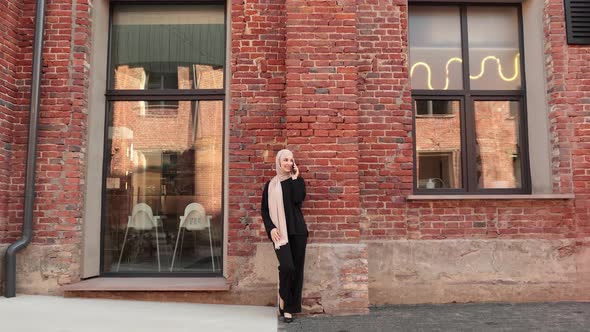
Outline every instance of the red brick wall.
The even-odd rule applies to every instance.
[[[589,181],[590,127],[587,115],[590,110],[590,46],[576,45],[567,45],[563,1],[550,0],[546,2],[544,21],[545,21],[545,50],[547,74],[547,91],[548,97],[552,155],[553,184],[555,192],[576,193],[575,207],[572,212],[575,220],[575,232],[578,237],[585,237],[590,235],[590,188]]]
[[[573,113],[573,104],[577,101],[571,95],[571,91],[566,91],[569,86],[570,90],[572,85],[566,86],[566,78],[573,79],[567,75],[569,70],[568,61],[569,49],[579,49],[578,47],[566,45],[563,1],[546,1],[544,23],[545,37],[545,56],[547,60],[547,92],[550,111],[550,135],[552,147],[552,159],[553,189],[558,192],[571,192],[573,188],[572,169],[572,139],[574,134],[570,117]]]
[[[357,22],[360,58],[358,79],[360,118],[359,132],[360,140],[360,152],[359,169],[362,216],[361,230],[363,239],[394,238],[404,238],[416,228],[406,224],[406,207],[405,196],[411,193],[413,160],[411,99],[407,63],[407,9],[405,1],[385,2],[384,1],[359,1]]]
[[[356,1],[351,0],[337,1],[314,1],[292,0],[287,2],[287,43],[286,134],[289,147],[294,150],[307,179],[308,193],[306,204],[306,217],[312,242],[358,242],[360,234],[359,225],[359,192],[358,163],[359,156],[357,76],[358,50],[356,22]]]
[[[4,2],[0,3],[0,107],[0,244],[5,243],[5,237],[8,236],[8,222],[10,218],[8,210],[8,206],[10,191],[9,187],[11,175],[11,161],[13,153],[13,131],[15,120],[14,116],[15,104],[15,99],[17,90],[15,78],[16,67],[15,67],[20,50],[19,43],[19,39],[17,27],[21,13],[20,7],[20,1]]]
[[[229,118],[229,203],[228,240],[227,255],[232,256],[250,256],[254,250],[254,242],[260,241],[266,238],[262,231],[260,220],[260,197],[264,183],[275,174],[272,168],[275,152],[283,148],[286,142],[285,131],[285,52],[286,48],[285,33],[285,1],[251,1],[231,0],[231,96]]]
[[[46,6],[45,40],[43,52],[43,74],[41,80],[41,106],[38,136],[37,172],[33,247],[59,245],[58,253],[45,257],[48,263],[68,266],[62,274],[56,276],[60,283],[69,283],[78,272],[83,204],[83,188],[88,87],[88,60],[90,48],[90,10],[89,1],[83,0],[68,2],[49,0]],[[12,147],[13,157],[11,161],[7,216],[8,236],[4,237],[3,243],[13,242],[19,235],[22,218],[26,151],[28,124],[34,26],[34,0],[10,1],[8,6],[17,6],[23,10],[16,19],[19,25],[15,27],[18,38],[18,55],[14,64],[14,75],[16,91],[14,103]]]

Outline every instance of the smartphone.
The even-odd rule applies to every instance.
[[[294,169],[296,165],[294,161],[291,169],[291,173],[294,174],[296,173],[295,169]]]

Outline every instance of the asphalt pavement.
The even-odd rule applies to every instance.
[[[568,332],[590,331],[590,303],[557,302],[559,303],[518,303],[449,304],[431,305],[401,305],[370,308],[370,314],[364,315],[342,316],[338,317],[322,316],[296,318],[294,322],[288,324],[282,323],[279,318],[279,332],[299,332],[308,331],[327,332],[428,331],[560,331]]]

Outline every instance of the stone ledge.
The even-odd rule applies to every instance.
[[[445,194],[443,195],[408,195],[406,198],[411,201],[412,200],[567,200],[576,198],[574,194],[537,194],[523,195],[519,194],[515,195],[510,194],[502,195],[451,195]]]
[[[375,242],[368,243],[369,253],[369,281],[369,298],[372,305],[464,302],[535,302],[558,301],[590,301],[590,238],[575,239],[463,239],[431,240],[399,240],[379,243]]]
[[[85,280],[64,286],[60,289],[64,292],[106,291],[209,291],[229,291],[230,287],[226,279],[221,277],[217,278],[116,278],[99,277]]]

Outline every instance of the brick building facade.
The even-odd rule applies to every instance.
[[[230,290],[212,292],[197,289],[172,291],[160,286],[147,290],[60,288],[104,273],[99,267],[102,188],[105,182],[100,163],[104,155],[105,130],[106,80],[110,1],[48,0],[46,15],[34,216],[34,241],[18,256],[17,291],[24,293],[134,298],[264,305],[276,302],[276,262],[259,216],[262,184],[273,176],[274,153],[285,146],[294,151],[309,191],[303,208],[310,232],[303,299],[305,313],[366,313],[369,305],[434,302],[587,300],[590,287],[590,193],[587,188],[590,97],[590,46],[568,44],[563,0],[506,1],[517,9],[522,27],[524,100],[524,135],[529,155],[519,155],[523,160],[521,180],[499,172],[497,178],[504,187],[531,181],[524,192],[430,192],[418,182],[414,141],[423,151],[442,145],[461,147],[458,119],[415,116],[410,70],[408,1],[360,0],[254,0],[228,1],[225,6],[226,49],[224,126],[211,116],[224,141],[223,164],[194,163],[197,171],[208,166],[223,180],[213,191],[222,193],[206,209],[221,209],[215,222],[224,237],[219,249],[224,268],[217,277],[226,280]],[[34,0],[10,0],[0,5],[0,85],[0,245],[4,248],[19,238],[21,229],[34,19]],[[515,130],[508,108],[502,114],[491,111],[476,120],[495,124],[481,131],[487,140],[499,146],[514,146]],[[513,166],[513,151],[508,155],[491,154],[481,145],[481,164],[494,159]],[[461,153],[452,158],[453,188],[461,188]],[[111,204],[112,214],[120,214],[124,225],[132,204]],[[162,121],[135,138],[147,143],[163,125]],[[153,119],[171,121],[153,108]],[[150,118],[133,120],[136,126],[149,125]],[[496,8],[502,2],[488,1],[483,8]],[[175,115],[190,117],[183,105]],[[219,138],[195,144],[222,144]],[[178,127],[183,142],[190,135]],[[194,157],[207,163],[207,155]]]

